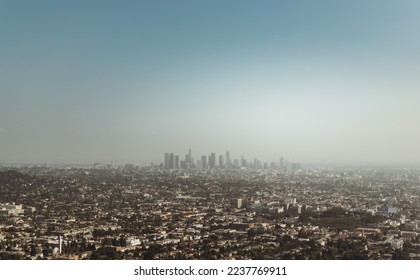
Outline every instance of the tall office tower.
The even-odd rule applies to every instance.
[[[261,161],[255,158],[254,161],[254,169],[263,169],[263,167]]]
[[[211,155],[209,157],[209,166],[212,170],[213,169],[216,167],[216,157],[215,153],[211,153]]]
[[[191,147],[189,151],[190,157],[190,163],[191,167],[194,167],[195,165],[194,158],[191,152]]]
[[[223,157],[221,154],[219,157],[219,168],[222,168],[220,169],[224,168],[224,162]]]
[[[241,156],[241,167],[246,167],[247,163],[244,157],[245,156]]]
[[[188,164],[190,164],[191,158],[191,148],[189,148],[189,153],[185,155],[185,162]]]
[[[180,159],[179,155],[175,155],[175,169],[179,169],[180,167]]]
[[[284,169],[284,161],[283,157],[281,157],[279,163],[279,169],[282,170]]]
[[[195,166],[194,159],[192,155],[191,148],[189,148],[189,152],[186,156],[185,154],[185,167],[186,169],[193,168]]]
[[[186,163],[187,163],[191,166],[195,165],[194,164],[192,155],[191,148],[189,148],[189,152],[185,157],[185,159]]]
[[[204,154],[201,158],[202,164],[202,168],[205,169],[207,168],[207,159],[206,161],[207,158]]]
[[[230,156],[230,152],[228,151],[226,151],[226,167],[229,168],[230,168],[232,164]]]
[[[291,164],[289,160],[286,159],[285,162],[284,166],[284,170],[287,172],[289,172],[291,168]]]
[[[234,166],[239,167],[239,160],[238,159],[234,159]]]
[[[201,160],[197,160],[197,169],[203,169],[202,162]]]
[[[175,157],[174,153],[170,153],[169,162],[169,169],[174,169],[175,167]]]
[[[165,153],[164,156],[164,169],[166,170],[170,169],[169,168],[170,154],[169,153]]]

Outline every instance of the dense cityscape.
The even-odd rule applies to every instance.
[[[132,164],[119,165],[96,163],[87,166],[42,164],[44,165],[3,165],[0,169],[0,259],[256,259],[420,259],[420,169],[306,167],[283,158],[273,162],[262,162],[256,158],[250,161],[244,157],[233,159],[228,151],[216,159],[216,153],[202,156],[195,160],[190,149],[184,158],[171,152],[163,153],[163,163],[140,166]]]

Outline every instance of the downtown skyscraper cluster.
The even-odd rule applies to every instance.
[[[185,169],[197,169],[201,170],[214,169],[233,169],[248,168],[260,170],[272,169],[286,171],[292,171],[300,169],[300,163],[293,163],[290,161],[281,157],[278,162],[262,162],[255,157],[252,162],[248,162],[244,156],[239,159],[234,159],[233,162],[229,151],[226,151],[225,156],[219,155],[217,162],[216,152],[211,152],[210,155],[202,155],[196,162],[189,147],[189,152],[185,156],[184,160],[180,160],[180,156],[172,152],[166,152],[164,155],[164,163],[161,165],[164,170]]]

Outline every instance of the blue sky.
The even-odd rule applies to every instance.
[[[398,164],[418,164],[420,156],[419,104],[420,44],[419,1],[66,1],[0,1],[0,162],[126,162],[141,163],[161,160],[166,150],[184,155],[191,146],[196,157],[213,152],[222,153],[229,149],[234,157],[245,156],[270,161],[282,156],[305,163]]]

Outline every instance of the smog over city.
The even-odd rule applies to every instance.
[[[420,79],[420,34],[419,1],[330,1],[262,1],[56,1],[0,1],[0,259],[382,259],[419,259],[420,237]]]

